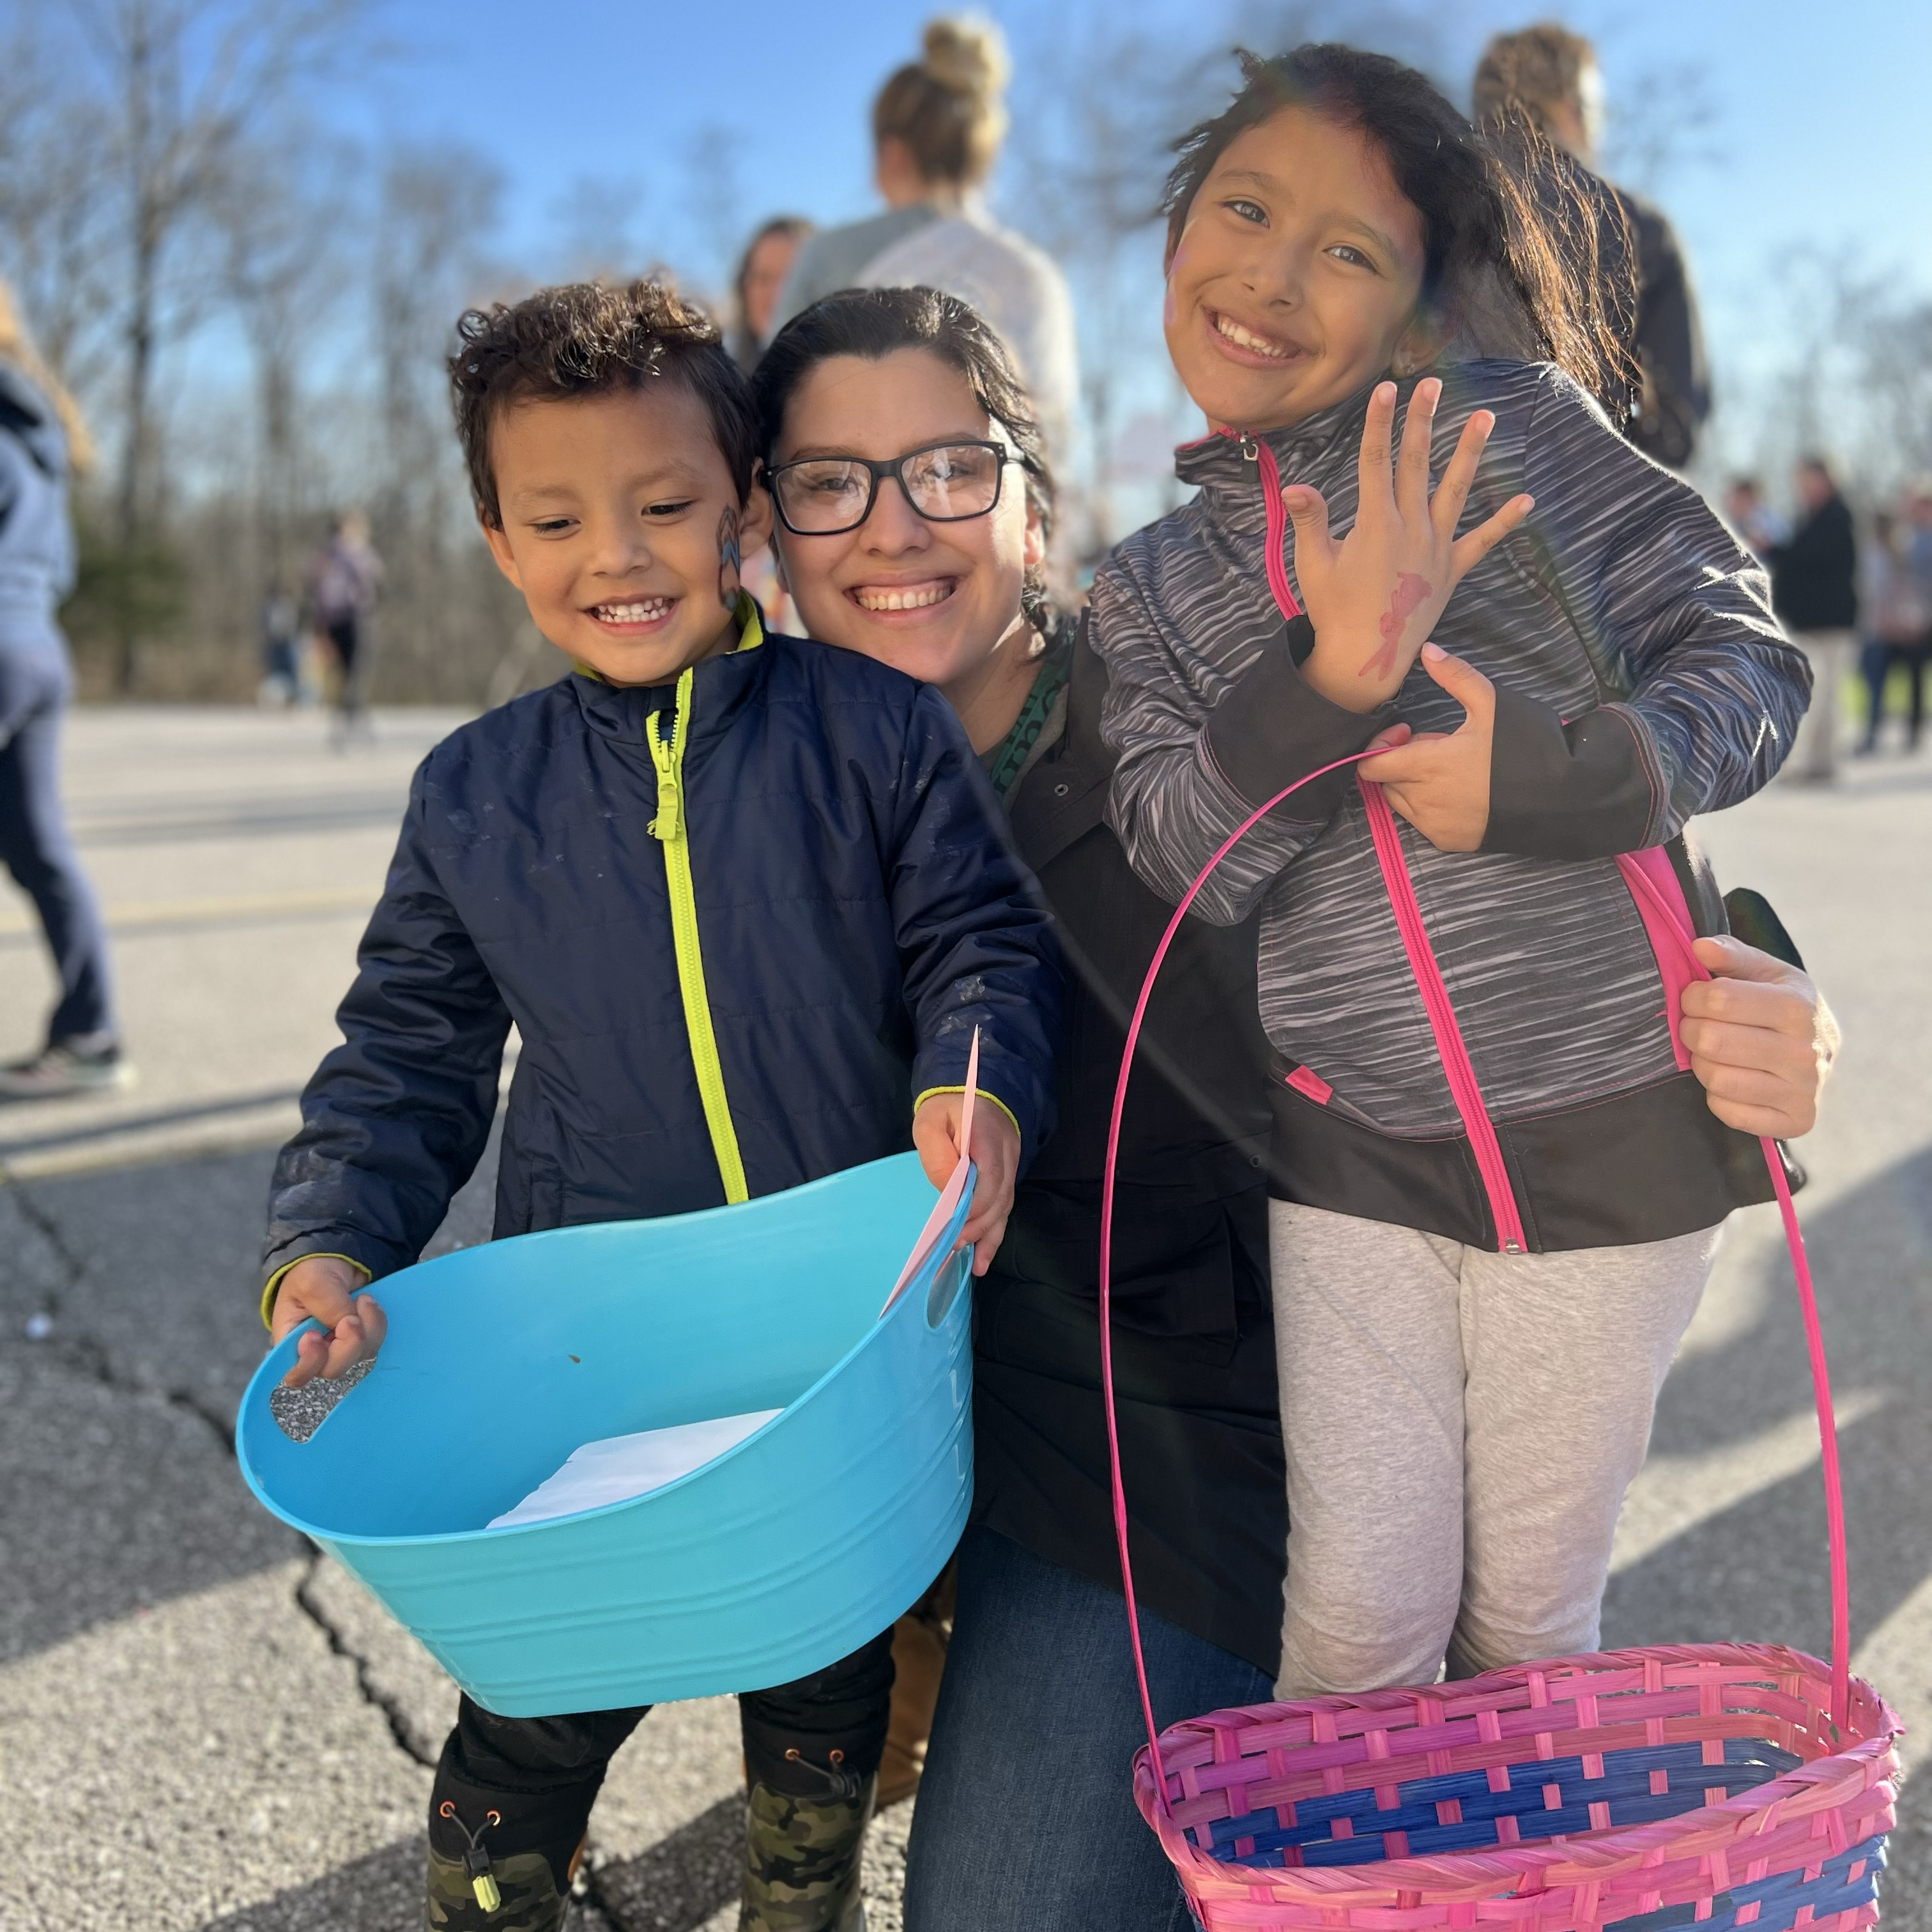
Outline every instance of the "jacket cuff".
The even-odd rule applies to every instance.
[[[1598,858],[1640,850],[1660,842],[1666,794],[1657,754],[1642,721],[1622,705],[1605,704],[1565,724],[1552,709],[1498,686],[1496,689],[1490,772],[1490,811],[1480,850],[1565,861]]]
[[[362,1286],[368,1287],[376,1276],[367,1264],[351,1256],[333,1251],[314,1250],[299,1254],[280,1264],[270,1275],[263,1286],[259,1309],[264,1328],[271,1328],[274,1306],[281,1282],[287,1273],[301,1262],[310,1258],[334,1258],[344,1262],[362,1271],[364,1277]]]
[[[1313,625],[1304,615],[1289,622],[1284,649],[1269,647],[1224,695],[1210,717],[1202,738],[1208,760],[1230,788],[1251,806],[1258,806],[1296,778],[1363,749],[1388,720],[1381,712],[1358,713],[1334,704],[1303,682],[1298,668],[1314,647]],[[1280,818],[1321,823],[1331,817],[1354,782],[1353,768],[1343,768],[1309,784],[1277,808]]]
[[[998,1109],[1008,1120],[1024,1150],[1027,1137],[1015,1112],[1005,1102],[983,1087],[976,1088],[976,1102],[988,1103]],[[915,1114],[927,1100],[938,1095],[964,1094],[965,1090],[963,1085],[931,1087],[919,1094],[914,1100],[913,1110]]]

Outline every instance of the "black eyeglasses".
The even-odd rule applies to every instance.
[[[778,466],[766,476],[780,520],[795,535],[840,534],[856,529],[868,518],[882,480],[896,477],[910,506],[923,518],[938,522],[964,520],[988,514],[999,502],[1005,466],[1020,460],[1006,446],[993,441],[939,442],[884,461],[844,456],[807,458]]]

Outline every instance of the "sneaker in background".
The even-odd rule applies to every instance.
[[[84,1054],[64,1043],[54,1043],[32,1057],[0,1067],[0,1102],[63,1098],[124,1088],[134,1083],[134,1070],[116,1046]]]

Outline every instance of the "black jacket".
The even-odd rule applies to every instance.
[[[1784,623],[1793,632],[1850,629],[1857,622],[1856,548],[1852,514],[1842,498],[1835,494],[1800,524],[1788,542],[1769,550],[1766,557],[1771,575],[1774,608]]]
[[[1680,470],[1688,465],[1712,406],[1711,388],[1697,309],[1686,262],[1674,230],[1661,212],[1623,189],[1605,184],[1624,218],[1627,244],[1634,254],[1636,304],[1628,338],[1642,376],[1636,411],[1627,430],[1631,442],[1661,464]]]
[[[1276,1666],[1286,1522],[1268,1277],[1266,1166],[1272,1114],[1256,994],[1255,922],[1221,928],[1187,920],[1169,952],[1144,1030],[1123,1126],[1114,1240],[1114,1347],[1123,1456],[1138,1594],[1155,1612],[1273,1672]],[[1008,808],[1022,856],[1038,874],[1057,919],[1066,966],[1066,1016],[1054,1087],[1059,1126],[1020,1188],[1003,1246],[976,1293],[975,1520],[1109,1589],[1119,1588],[1099,1388],[1097,1263],[1100,1180],[1114,1085],[1132,1002],[1172,909],[1139,882],[1102,817],[1114,760],[1098,736],[1107,672],[1083,638],[1077,647],[1060,738],[1023,778]]]
[[[274,1272],[306,1253],[342,1253],[379,1276],[413,1262],[481,1154],[495,1108],[501,1050],[513,1020],[523,1039],[502,1136],[495,1234],[706,1209],[726,1198],[722,1159],[700,1093],[700,1042],[688,1030],[662,824],[666,800],[647,734],[653,712],[670,716],[674,696],[573,676],[488,714],[444,740],[418,769],[386,889],[362,944],[358,976],[338,1016],[345,1042],[326,1058],[302,1099],[303,1126],[276,1166],[265,1265]],[[1059,992],[1048,920],[1033,880],[1007,850],[996,801],[951,711],[936,693],[856,654],[776,636],[697,666],[689,688],[681,802],[716,1054],[748,1192],[760,1196],[907,1148],[916,1096],[962,1082],[974,1027],[982,1029],[980,1081],[1016,1119],[1029,1157],[1050,1126],[1049,1065]]]

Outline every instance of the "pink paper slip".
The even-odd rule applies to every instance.
[[[891,1293],[880,1311],[881,1317],[890,1310],[909,1282],[925,1264],[952,1217],[973,1168],[967,1153],[962,1152],[937,1201]],[[976,1027],[970,1048],[961,1118],[959,1138],[962,1148],[970,1148],[976,1095],[979,1030]]]

